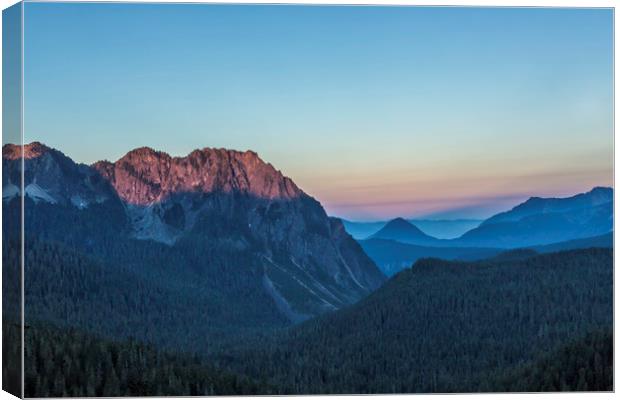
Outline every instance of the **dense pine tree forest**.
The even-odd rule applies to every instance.
[[[27,239],[26,246],[27,266],[25,270],[25,315],[26,321],[46,320],[58,326],[76,327],[108,337],[121,339],[131,337],[175,351],[210,351],[212,347],[233,339],[236,334],[243,335],[257,331],[266,332],[286,326],[288,322],[277,310],[272,299],[262,290],[262,271],[256,271],[254,282],[241,279],[242,274],[233,270],[234,264],[212,265],[213,270],[194,272],[191,265],[174,269],[168,268],[176,252],[166,251],[162,245],[134,241],[135,246],[115,247],[119,252],[116,257],[133,258],[128,254],[133,254],[139,259],[153,261],[149,269],[141,265],[127,265],[116,260],[110,261],[71,250],[61,243]],[[8,285],[10,276],[17,276],[19,245],[5,242],[3,277],[5,298],[19,298],[17,285]],[[219,287],[234,288],[238,295],[236,299],[223,294]],[[187,260],[199,252],[188,252],[184,253]],[[247,265],[240,258],[237,265]]]
[[[489,387],[492,391],[506,392],[600,391],[613,391],[613,334],[611,330],[594,331],[583,338],[572,340],[567,344],[538,358],[536,361],[509,371],[501,377],[491,381]]]
[[[123,396],[187,395],[196,396],[202,395],[263,394],[273,393],[273,389],[263,382],[259,383],[208,367],[196,356],[172,354],[159,351],[154,348],[133,340],[121,342],[105,340],[70,329],[58,329],[48,325],[29,325],[25,332],[25,397],[83,397],[102,396],[106,397]],[[4,335],[18,339],[20,334],[18,327],[12,324],[4,324],[3,329]]]
[[[469,263],[427,259],[418,261],[413,267],[398,274],[375,293],[353,306],[295,327],[277,337],[246,343],[244,348],[221,355],[220,363],[239,372],[280,384],[291,393],[381,393],[494,391],[489,383],[516,367],[534,361],[548,350],[599,329],[610,329],[612,325],[613,261],[611,249],[587,249],[505,260]],[[576,368],[588,368],[587,361],[584,365],[572,364]],[[536,390],[547,386],[535,384],[531,389]]]
[[[17,397],[21,397],[22,392],[21,383],[21,375],[22,367],[21,362],[22,358],[21,349],[21,336],[20,325],[14,320],[3,320],[2,331],[2,389],[12,394]]]

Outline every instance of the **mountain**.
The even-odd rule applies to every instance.
[[[132,272],[152,281],[157,276],[157,286],[166,291],[183,291],[203,284],[205,307],[217,307],[214,319],[205,323],[219,326],[218,315],[234,314],[245,303],[248,309],[258,309],[267,316],[277,314],[293,323],[354,303],[380,286],[386,278],[337,219],[328,217],[319,202],[306,194],[278,170],[261,160],[256,153],[207,148],[195,151],[185,157],[175,157],[147,148],[132,150],[116,162],[101,161],[89,166],[75,163],[65,155],[40,143],[33,143],[23,147],[11,145],[3,146],[3,194],[5,226],[19,224],[19,179],[22,150],[24,155],[25,191],[25,229],[29,238],[41,242],[59,243],[67,250],[64,257],[80,258],[84,255]],[[278,317],[269,319],[279,326]],[[240,316],[236,322],[244,323]]]
[[[415,220],[408,221],[398,218],[389,222],[374,234],[367,237],[367,239],[387,239],[420,246],[435,247],[518,248],[545,245],[606,234],[613,229],[613,188],[594,187],[591,191],[566,198],[547,198],[533,197],[510,210],[491,217],[481,223],[472,221],[468,230],[458,237],[446,237],[444,230],[449,228],[458,231],[468,224],[456,226],[448,221],[441,221],[440,225],[432,225],[433,221]],[[349,222],[349,230],[354,231],[361,227]],[[439,229],[441,237],[429,234],[435,231]],[[362,226],[364,230],[371,226]]]
[[[443,220],[419,219],[408,219],[409,222],[420,229],[424,233],[430,236],[440,239],[453,239],[459,237],[466,232],[480,225],[483,220],[465,219]],[[365,239],[377,232],[387,224],[387,221],[364,222],[351,221],[342,219],[343,223],[348,233],[357,240]]]
[[[237,373],[285,385],[292,394],[347,393],[432,393],[493,391],[489,377],[502,377],[520,366],[535,362],[548,351],[600,330],[611,330],[613,325],[613,253],[611,249],[586,249],[501,261],[460,262],[431,259],[419,260],[414,266],[399,273],[371,295],[352,306],[293,327],[279,335],[224,351],[219,365],[232,367]],[[591,373],[589,360],[574,359],[569,362],[572,369],[588,368],[585,373]],[[541,388],[537,379],[519,390],[530,391]],[[607,357],[603,368],[612,368]]]
[[[369,237],[369,239],[383,239],[399,241],[399,242],[420,245],[435,245],[439,243],[439,240],[426,234],[408,221],[402,218],[397,218],[390,221],[382,228],[377,232]]]
[[[109,184],[104,180],[91,168],[82,164],[77,164],[60,152],[50,148],[38,142],[34,142],[23,147],[8,144],[3,146],[3,200],[8,201],[20,194],[21,167],[20,167],[22,152],[25,166],[24,173],[24,191],[26,196],[36,203],[47,203],[65,205],[72,205],[79,209],[85,208],[90,204],[99,204],[109,200],[115,200],[116,196]]]
[[[384,239],[368,239],[359,241],[360,245],[369,256],[387,276],[391,276],[409,267],[419,259],[431,257],[449,260],[477,260],[491,257],[500,253],[504,249],[490,248],[460,247],[443,247],[421,246],[415,245]]]
[[[594,188],[589,192],[566,198],[532,198],[508,211],[494,216],[485,221],[478,227],[469,231],[454,241],[454,245],[463,246],[504,247],[509,248],[536,246],[606,234],[613,229],[613,188]]]
[[[527,217],[540,214],[557,213],[562,213],[580,210],[588,210],[609,203],[613,201],[613,189],[605,187],[595,187],[591,191],[566,198],[548,198],[532,197],[508,211],[497,214],[482,222],[481,226],[495,224],[505,222],[515,222]]]

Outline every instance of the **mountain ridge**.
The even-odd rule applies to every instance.
[[[217,191],[227,192],[238,191],[269,199],[290,199],[301,196],[303,192],[288,178],[270,164],[265,162],[253,151],[242,152],[234,150],[206,148],[195,150],[184,156],[172,157],[167,153],[147,147],[141,147],[130,151],[114,163],[102,160],[91,165],[96,170],[113,185],[123,200],[131,204],[146,205],[163,200],[177,192],[203,192],[207,193]]]
[[[565,198],[552,198],[532,197],[507,211],[499,213],[483,221],[476,227],[453,239],[440,239],[426,234],[409,221],[402,218],[396,218],[397,226],[393,228],[387,224],[376,233],[359,240],[374,239],[387,239],[420,246],[443,247],[465,247],[514,248],[538,246],[601,235],[611,231],[613,227],[613,187],[595,187],[589,191]]]
[[[502,222],[515,221],[531,215],[543,213],[559,212],[601,205],[613,200],[613,189],[610,187],[595,186],[590,191],[563,198],[557,197],[552,197],[546,198],[534,196],[512,208],[511,210],[497,214],[483,221],[481,225],[485,225]]]
[[[31,234],[69,244],[81,252],[97,251],[102,259],[115,258],[114,248],[139,247],[130,240],[158,242],[170,247],[181,246],[187,249],[187,256],[179,257],[180,262],[195,263],[194,269],[211,271],[217,266],[225,270],[240,263],[248,270],[245,279],[253,279],[254,290],[265,291],[273,300],[283,313],[294,322],[351,304],[381,285],[386,278],[344,228],[339,220],[329,218],[319,202],[305,193],[271,164],[266,163],[254,152],[203,148],[183,157],[176,157],[144,147],[132,150],[115,162],[102,161],[90,166],[76,163],[60,152],[37,142],[26,146],[4,145],[3,153],[3,198],[6,220],[15,222],[19,215],[19,187],[21,164],[20,153],[27,153],[33,156],[25,160],[26,230]],[[166,251],[161,247],[153,246],[153,251]],[[201,249],[202,254],[196,255],[192,249]]]

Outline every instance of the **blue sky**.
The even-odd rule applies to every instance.
[[[593,185],[612,185],[613,165],[612,10],[602,9],[363,7],[98,4],[27,3],[25,10],[25,141],[39,140],[59,149],[77,161],[116,160],[132,148],[145,145],[180,156],[195,148],[220,147],[256,151],[324,204],[329,213],[353,219],[379,219],[397,216],[484,217],[532,196],[566,195],[590,189]]]

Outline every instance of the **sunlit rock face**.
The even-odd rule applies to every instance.
[[[186,157],[172,157],[168,154],[144,147],[131,151],[114,163],[103,161],[93,165],[115,188],[120,197],[129,204],[145,205],[164,200],[176,193],[204,193],[221,192],[225,193],[238,192],[264,199],[292,199],[302,195],[302,191],[288,178],[270,164],[263,162],[256,153],[250,151],[242,152],[223,149],[213,149],[207,148],[194,151]]]

